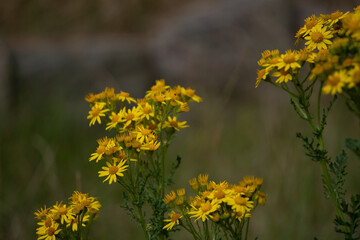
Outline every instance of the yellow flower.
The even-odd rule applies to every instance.
[[[101,124],[101,117],[105,116],[105,112],[109,111],[109,109],[103,109],[106,104],[107,103],[101,102],[97,102],[99,103],[95,103],[95,104],[89,112],[87,119],[91,119],[89,126],[94,125],[96,121],[100,124]]]
[[[186,96],[191,100],[195,101],[196,102],[201,102],[202,100],[202,98],[196,95],[195,94],[195,90],[191,89],[192,88],[188,88],[186,89],[182,89],[182,94]]]
[[[322,90],[323,94],[331,94],[333,95],[337,93],[341,93],[344,86],[351,81],[349,77],[346,73],[345,70],[339,70],[341,71],[334,72],[332,75],[328,76],[327,80],[325,82],[325,86],[323,86]]]
[[[170,203],[176,200],[176,193],[173,191],[172,191],[168,194],[164,196],[166,197],[162,200],[167,204],[171,204]]]
[[[60,218],[61,225],[62,223],[63,225],[65,221],[66,223],[70,222],[73,217],[72,213],[66,205],[67,204],[63,204],[60,202],[61,203],[56,203],[51,211],[51,212],[56,220],[56,218]]]
[[[284,82],[286,83],[290,80],[292,80],[292,76],[289,71],[285,71],[283,68],[278,71],[275,72],[271,75],[278,78],[275,82],[280,84]]]
[[[257,88],[261,81],[261,80],[265,80],[269,73],[269,70],[266,68],[267,69],[257,70],[257,77],[255,85],[255,88]]]
[[[150,129],[146,128],[142,125],[138,125],[135,131],[136,135],[136,139],[141,143],[143,143],[145,141],[153,140],[155,139],[154,132]]]
[[[279,56],[279,61],[277,64],[278,69],[280,69],[284,68],[285,71],[289,71],[287,70],[292,69],[294,70],[298,68],[301,68],[301,65],[296,61],[298,61],[298,57],[297,52],[291,50],[287,50],[285,54],[281,54],[280,58]]]
[[[263,205],[265,205],[266,201],[266,194],[262,192],[258,191],[255,196],[255,200],[259,201],[258,202],[258,204]]]
[[[118,99],[123,102],[127,101],[130,104],[132,102],[136,103],[136,100],[130,97],[130,94],[126,92],[121,91],[119,94],[117,94]]]
[[[132,123],[132,121],[136,121],[140,119],[140,113],[138,108],[134,107],[132,109],[128,109],[126,112],[126,108],[123,108],[120,113],[122,117],[122,121],[125,122],[124,129]]]
[[[243,197],[239,194],[235,196],[228,202],[228,203],[234,211],[239,212],[246,213],[244,212],[249,212],[253,207],[253,201],[249,201],[249,198]]]
[[[35,218],[39,219],[40,220],[46,218],[47,215],[49,211],[49,209],[44,206],[44,210],[42,207],[41,209],[36,211],[34,214],[35,214]]]
[[[154,117],[154,111],[152,107],[149,103],[146,102],[144,106],[140,106],[139,110],[141,115],[141,117],[145,117],[148,120],[153,117]]]
[[[150,141],[143,145],[141,147],[142,150],[153,151],[157,150],[160,146],[160,142],[153,140],[151,141]]]
[[[122,160],[117,164],[117,166],[115,162],[112,166],[109,162],[106,162],[107,167],[103,167],[101,168],[105,171],[99,171],[99,177],[102,177],[107,176],[105,180],[102,182],[109,180],[109,184],[111,184],[113,182],[117,182],[117,176],[124,176],[123,172],[127,171],[128,165],[125,165],[126,161],[127,160]]]
[[[163,229],[170,230],[174,227],[175,224],[179,224],[179,219],[183,217],[180,214],[176,213],[173,211],[172,211],[168,214],[170,218],[171,219],[165,219],[164,222],[169,222],[168,224],[163,227]]]
[[[116,114],[117,113],[113,112],[112,112],[110,117],[109,115],[109,120],[110,118],[111,122],[107,123],[107,126],[105,130],[111,130],[111,129],[116,127],[118,123],[122,122],[121,121],[121,117],[120,113]]]
[[[50,226],[49,227],[40,229],[37,233],[40,236],[36,239],[41,240],[41,239],[48,240],[56,240],[56,235],[58,235],[61,230],[62,229],[58,229],[59,225],[58,223],[55,223]]]
[[[212,203],[209,201],[205,201],[203,202],[202,202],[199,208],[197,208],[193,206],[192,207],[193,210],[189,211],[188,213],[192,215],[191,217],[197,218],[194,220],[196,221],[201,218],[202,221],[204,222],[210,218],[211,220],[213,216],[210,214],[216,211],[220,206],[218,203]]]
[[[312,15],[312,16],[305,19],[305,24],[298,32],[299,37],[304,37],[309,34],[312,29],[316,26],[322,23],[322,19],[314,15]]]
[[[306,47],[309,48],[311,50],[313,50],[317,48],[319,50],[323,49],[327,49],[327,45],[330,45],[331,43],[330,39],[333,37],[331,31],[327,31],[327,27],[325,26],[318,25],[314,27],[313,27],[311,31],[310,30],[310,35],[305,37],[306,42],[305,45],[309,45]]]
[[[173,128],[178,131],[183,128],[189,127],[190,126],[186,125],[187,122],[185,121],[181,122],[177,121],[177,119],[175,115],[172,119],[170,116],[169,116],[167,120],[165,122],[163,126],[165,128]]]

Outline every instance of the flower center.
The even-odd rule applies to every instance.
[[[174,213],[171,217],[171,221],[174,222],[178,221],[179,217],[180,219],[180,214],[175,213],[175,215]]]
[[[44,226],[47,228],[51,226],[52,222],[50,218],[47,218],[44,223]]]
[[[119,119],[119,115],[113,115],[112,120],[113,124],[114,123],[118,122]]]
[[[234,199],[236,203],[236,204],[241,205],[245,205],[247,201],[246,199],[238,196],[239,197],[237,197]]]
[[[335,86],[340,82],[340,78],[337,76],[329,76],[327,83],[333,86]]]
[[[318,43],[322,42],[324,37],[322,33],[318,32],[314,32],[311,34],[311,38],[313,42]]]
[[[201,208],[202,212],[206,213],[207,212],[210,210],[211,210],[212,206],[210,202],[205,202],[207,203],[203,204]]]
[[[143,113],[148,114],[150,114],[152,111],[150,107],[146,106],[147,107],[143,108]]]
[[[47,229],[47,235],[49,236],[53,236],[55,233],[55,228],[51,227]]]
[[[291,63],[295,62],[295,56],[292,54],[287,54],[283,59],[284,63],[290,64]]]
[[[170,121],[169,123],[173,128],[177,128],[178,126],[178,125],[177,121]]]
[[[131,120],[136,116],[132,113],[128,113],[125,118],[128,120]]]
[[[143,129],[141,132],[142,135],[144,136],[148,136],[151,132],[151,130],[147,129]]]
[[[307,30],[309,30],[313,28],[317,23],[318,22],[314,19],[313,19],[309,21],[307,21],[305,25]]]
[[[101,110],[100,108],[93,108],[92,110],[92,114],[94,117],[98,116]]]
[[[67,213],[67,208],[65,207],[60,207],[58,211],[61,215],[63,215]]]
[[[105,146],[101,145],[97,148],[96,152],[99,154],[101,154],[105,152]]]
[[[217,191],[214,195],[216,197],[214,198],[221,199],[225,197],[225,193],[221,190]]]
[[[119,168],[116,166],[111,166],[109,169],[109,174],[112,175],[116,174]]]

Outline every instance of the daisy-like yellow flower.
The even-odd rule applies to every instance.
[[[165,128],[173,128],[178,131],[181,129],[188,127],[190,126],[186,125],[187,122],[185,121],[181,122],[177,121],[177,117],[175,115],[172,119],[169,115],[168,118],[165,122],[163,126]]]
[[[42,208],[38,210],[33,214],[35,214],[35,218],[40,219],[38,220],[45,219],[49,211],[49,209],[44,206],[44,209]]]
[[[305,19],[305,25],[298,31],[298,35],[300,35],[296,37],[300,38],[298,37],[304,37],[309,34],[312,29],[316,26],[320,24],[322,24],[323,20],[320,18],[314,15],[311,16]]]
[[[202,202],[199,208],[195,208],[193,205],[192,208],[193,210],[187,212],[193,216],[190,216],[196,218],[195,221],[196,221],[201,218],[202,221],[204,222],[210,218],[211,220],[212,218],[212,217],[211,213],[215,212],[220,206],[219,203],[212,203],[210,201],[206,201]]]
[[[141,148],[142,150],[153,151],[157,150],[160,146],[160,142],[156,141],[157,140],[153,140],[151,141],[150,141],[141,146]]]
[[[266,194],[262,192],[258,191],[257,192],[255,196],[255,200],[259,201],[258,202],[258,204],[263,205],[265,205],[266,201]]]
[[[289,71],[287,70],[292,69],[294,70],[302,67],[301,66],[297,61],[298,61],[298,56],[297,52],[291,50],[287,50],[285,54],[281,54],[279,58],[279,62],[277,64],[278,69],[280,69],[284,68],[285,71]]]
[[[132,102],[136,103],[136,100],[134,98],[130,97],[130,94],[126,92],[121,91],[119,94],[117,94],[118,99],[122,102],[128,101],[127,102],[130,104]]]
[[[105,130],[111,130],[111,129],[116,127],[117,125],[117,124],[121,123],[121,115],[122,114],[113,112],[112,111],[111,116],[109,116],[110,121],[111,122],[107,123],[107,126]]]
[[[166,197],[162,200],[167,204],[171,204],[170,203],[176,200],[176,193],[173,191],[172,191],[168,194],[164,196]]]
[[[120,113],[122,117],[122,121],[125,122],[124,127],[125,128],[131,124],[133,122],[131,121],[136,121],[140,119],[141,113],[140,113],[138,108],[134,107],[131,109],[127,109],[127,111],[126,112],[126,108],[123,108]]]
[[[328,76],[327,81],[326,79],[325,84],[322,89],[323,94],[330,94],[334,95],[337,93],[342,93],[342,89],[347,83],[351,82],[351,80],[344,70],[339,70],[341,71],[334,72],[332,75]]]
[[[51,211],[51,212],[53,215],[53,219],[55,220],[59,218],[60,218],[61,225],[62,224],[67,223],[71,221],[74,218],[72,212],[69,210],[71,209],[67,207],[66,204],[62,204],[60,201],[60,203],[56,203],[53,207]]]
[[[253,207],[253,201],[249,201],[249,198],[245,197],[243,197],[239,194],[235,196],[228,202],[228,203],[234,211],[239,212],[244,212],[242,213],[249,212]]]
[[[105,107],[106,103],[102,102],[98,102],[94,104],[96,105],[94,106],[93,106],[89,112],[89,114],[87,117],[87,119],[91,119],[89,125],[90,126],[95,124],[95,122],[99,122],[97,123],[101,124],[101,117],[105,116],[105,112],[109,111],[109,109],[102,109]]]
[[[151,140],[155,140],[154,131],[150,129],[146,128],[142,125],[138,125],[135,131],[136,135],[136,139],[141,143],[143,143],[145,140],[146,142],[149,141],[151,138]]]
[[[117,176],[121,176],[120,177],[124,176],[123,172],[127,171],[128,165],[126,165],[126,160],[121,160],[118,164],[114,163],[113,165],[108,162],[106,162],[107,167],[102,167],[103,171],[99,171],[99,177],[103,177],[106,176],[105,180],[102,182],[109,180],[109,184],[111,184],[113,182],[117,182]]]
[[[198,188],[199,190],[199,185],[197,180],[198,179],[194,178],[189,180],[189,184],[194,191],[197,192]]]
[[[344,17],[342,21],[343,25],[343,27],[346,31],[347,36],[348,35],[352,35],[355,34],[355,37],[358,41],[360,38],[359,39],[360,21],[360,13],[351,13]]]
[[[197,102],[201,102],[202,100],[202,98],[196,95],[195,94],[195,90],[191,89],[192,88],[188,88],[184,90],[183,89],[182,94],[186,96],[191,100]]]
[[[327,45],[330,45],[331,43],[330,39],[334,36],[333,35],[331,32],[332,31],[327,31],[327,26],[318,25],[314,27],[313,27],[309,34],[310,35],[305,37],[306,42],[305,45],[309,45],[306,47],[309,48],[311,50],[313,50],[317,48],[319,50],[323,49],[327,49]]]
[[[266,68],[267,69],[257,70],[257,77],[255,85],[255,88],[257,88],[261,81],[261,80],[265,80],[269,73],[269,70]]]
[[[46,228],[39,229],[41,230],[36,233],[40,236],[36,239],[41,240],[41,239],[48,240],[56,240],[56,235],[58,235],[61,230],[62,229],[58,229],[59,225],[58,223],[53,223],[52,225]]]
[[[154,111],[152,107],[149,103],[146,102],[144,105],[145,106],[138,105],[140,106],[139,110],[141,115],[141,117],[146,118],[148,121],[149,119],[154,117]]]
[[[278,71],[275,72],[271,75],[278,78],[275,82],[280,84],[284,82],[286,83],[290,80],[292,80],[292,74],[291,76],[290,71],[285,71],[283,68]]]
[[[174,227],[175,224],[179,224],[179,219],[183,217],[180,214],[176,213],[173,211],[172,211],[168,214],[170,218],[171,219],[165,219],[164,222],[169,222],[168,224],[163,227],[163,229],[170,230]]]
[[[347,11],[344,15],[344,13],[339,11],[340,10],[337,10],[326,17],[327,19],[327,21],[326,22],[331,26],[338,22],[339,20],[343,18],[350,13],[348,12]]]

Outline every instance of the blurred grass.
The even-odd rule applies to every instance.
[[[305,122],[298,119],[289,103],[287,96],[278,90],[263,84],[258,89],[246,88],[240,92],[219,92],[209,89],[196,87],[195,82],[193,87],[204,100],[201,104],[192,104],[191,111],[183,116],[182,120],[187,120],[191,127],[183,130],[170,148],[168,158],[171,162],[179,154],[182,158],[182,164],[175,175],[175,188],[186,187],[189,191],[188,180],[200,173],[208,173],[213,180],[218,181],[226,180],[235,183],[247,175],[253,175],[264,178],[264,184],[262,190],[268,194],[268,200],[265,207],[259,207],[253,216],[250,235],[252,239],[257,236],[261,239],[311,239],[315,236],[330,240],[339,238],[333,231],[334,210],[331,201],[324,198],[321,181],[321,167],[304,156],[300,140],[294,136],[297,131],[310,132]],[[1,206],[0,229],[0,239],[34,239],[36,225],[33,212],[44,205],[49,206],[60,200],[66,201],[74,189],[84,191],[93,196],[97,196],[102,205],[101,216],[93,225],[92,233],[93,239],[137,239],[142,239],[139,229],[120,207],[121,201],[121,192],[119,186],[103,184],[97,176],[99,166],[88,162],[88,157],[96,149],[96,140],[106,134],[101,127],[88,127],[87,115],[88,105],[80,94],[70,98],[67,88],[49,87],[46,92],[34,89],[20,92],[17,107],[12,114],[1,116],[0,161],[0,202]],[[339,99],[330,115],[328,127],[325,133],[325,143],[331,155],[337,154],[344,145],[344,138],[348,136],[359,138],[359,123],[345,108],[343,102]],[[350,161],[347,185],[350,193],[357,191],[359,162]],[[174,239],[190,239],[186,233],[173,234]],[[121,89],[131,93],[133,89]]]

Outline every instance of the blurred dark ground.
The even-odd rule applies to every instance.
[[[191,111],[182,117],[192,126],[180,133],[170,150],[169,161],[180,155],[184,161],[176,174],[175,187],[187,186],[188,179],[206,172],[216,181],[225,180],[235,183],[248,174],[264,178],[263,191],[269,194],[266,207],[259,207],[253,216],[250,235],[262,239],[312,239],[315,235],[320,239],[340,239],[333,231],[334,210],[331,201],[323,198],[320,167],[303,156],[301,142],[294,136],[297,131],[309,132],[308,126],[297,118],[285,93],[265,84],[255,89],[257,62],[263,49],[293,49],[294,35],[305,19],[312,14],[327,14],[336,10],[347,11],[356,6],[357,1],[244,0],[205,1],[95,0],[60,1],[40,0],[14,0],[0,2],[0,208],[0,239],[34,239],[36,224],[33,213],[37,209],[68,198],[75,189],[97,197],[103,205],[100,218],[93,225],[92,234],[94,239],[142,239],[137,227],[120,207],[121,193],[117,186],[105,184],[97,177],[98,165],[88,162],[88,157],[96,149],[96,140],[106,134],[101,126],[89,128],[87,119],[88,105],[83,99],[88,92],[101,92],[106,86],[129,92],[135,97],[142,97],[147,89],[159,78],[165,78],[168,84],[194,88],[204,101],[193,105]],[[347,136],[360,138],[358,122],[347,110],[343,102],[338,100],[330,116],[325,141],[332,157],[340,151]],[[350,193],[358,190],[359,162],[350,162],[347,183]],[[174,234],[174,239],[191,239],[185,233]]]

